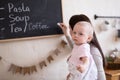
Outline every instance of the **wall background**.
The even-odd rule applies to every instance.
[[[0,80],[65,80],[65,78],[68,72],[67,69],[67,65],[66,60],[69,54],[70,50],[68,44],[66,49],[60,49],[62,50],[60,55],[56,56],[54,56],[54,60],[49,64],[47,62],[47,67],[45,67],[42,69],[39,68],[38,63],[42,60],[43,60],[48,56],[50,51],[56,49],[61,40],[64,39],[65,41],[65,37],[63,36],[57,36],[55,37],[44,38],[40,39],[28,40],[21,41],[9,42],[0,43],[0,55],[2,58],[2,60],[0,62]],[[63,12],[63,16],[64,24],[65,22],[68,26],[68,21],[71,16],[75,14],[80,14],[82,13],[88,15],[91,20],[92,20],[97,36],[98,39],[105,55],[107,56],[111,50],[114,50],[115,48],[119,48],[117,49],[120,50],[120,40],[118,37],[116,41],[116,37],[117,29],[120,29],[120,19],[100,19],[94,20],[94,15],[96,14],[100,16],[120,16],[120,4],[119,6],[120,0],[99,0],[101,1],[93,0],[89,0],[91,1],[85,0],[62,0]],[[10,66],[11,63],[13,63],[19,66],[27,66],[36,65],[37,67],[37,71],[30,75],[12,74],[12,72],[8,72],[8,70]],[[115,23],[115,27],[110,27],[109,30],[105,31],[101,31],[99,27],[102,22],[106,20],[109,21],[111,25],[114,25]]]

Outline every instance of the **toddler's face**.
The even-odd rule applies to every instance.
[[[90,36],[90,28],[91,26],[87,23],[77,22],[79,23],[76,23],[73,29],[72,34],[72,38],[75,44],[77,45],[81,45],[81,44],[89,42],[91,34]]]

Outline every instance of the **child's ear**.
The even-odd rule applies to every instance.
[[[90,34],[88,37],[88,41],[87,39],[88,43],[93,39],[93,38],[92,34],[91,36]]]

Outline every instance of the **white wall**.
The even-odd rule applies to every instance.
[[[51,63],[46,65],[48,66],[43,69],[40,69],[38,65],[37,65],[40,61],[45,59],[49,54],[48,53],[52,50],[56,49],[58,44],[59,44],[62,39],[66,39],[65,38],[61,36],[56,36],[58,37],[52,37],[40,39],[30,40],[21,41],[9,42],[0,43],[0,56],[4,59],[0,61],[0,80],[65,80],[65,78],[67,74],[67,66],[66,59],[68,55],[70,50],[68,49],[65,50],[63,49],[62,53],[58,56],[53,57],[56,59]],[[83,13],[89,16],[93,23],[97,34],[98,39],[102,47],[104,54],[106,55],[112,50],[116,47],[120,50],[120,41],[118,38],[117,42],[115,39],[116,35],[116,29],[111,27],[108,31],[99,31],[99,23],[100,23],[105,20],[109,20],[107,19],[100,19],[94,20],[94,14],[96,14],[102,16],[120,16],[120,5],[119,7],[120,0],[89,0],[91,1],[85,0],[62,0],[63,10],[63,18],[64,22],[68,25],[68,21],[71,16],[75,14],[79,14]],[[8,70],[10,66],[11,63],[13,63],[19,66],[27,66],[34,65],[36,64],[38,71],[30,75],[12,74],[12,72],[8,72]],[[109,19],[110,22],[114,21],[113,19]]]

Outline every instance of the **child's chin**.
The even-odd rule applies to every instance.
[[[77,45],[82,45],[84,43],[74,43]]]
[[[77,45],[81,45],[79,43],[75,43]]]

